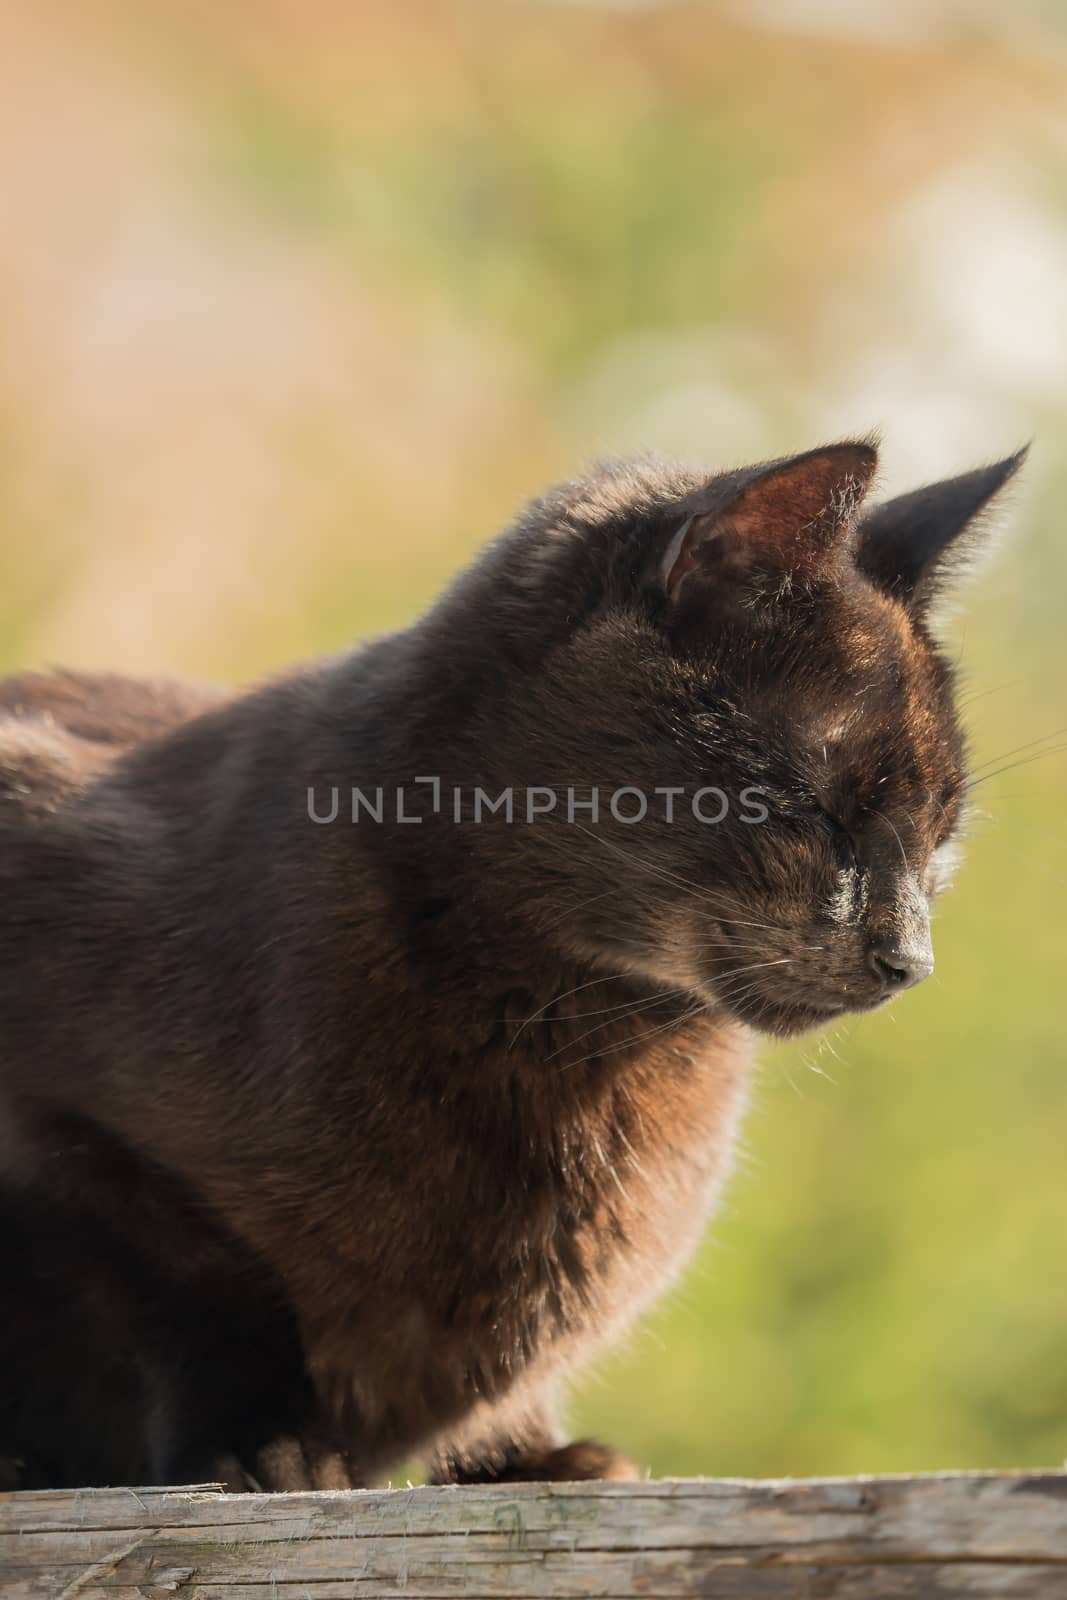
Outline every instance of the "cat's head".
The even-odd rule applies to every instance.
[[[513,888],[557,945],[721,1006],[755,1027],[786,1034],[880,1003],[927,977],[933,968],[929,905],[947,879],[966,797],[964,745],[954,705],[951,664],[937,648],[930,618],[958,569],[980,547],[986,508],[1021,463],[1020,455],[866,510],[877,451],[863,440],[713,477],[655,463],[613,464],[536,502],[476,570],[474,591],[497,631],[503,713],[495,728],[503,776],[558,798],[527,827],[515,851]]]

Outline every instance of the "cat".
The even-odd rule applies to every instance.
[[[635,1467],[607,1444],[566,1441],[556,1413],[561,1386],[647,1307],[688,1261],[727,1174],[757,1034],[787,1036],[884,1003],[931,972],[929,901],[946,883],[967,794],[964,742],[932,617],[960,567],[983,544],[988,510],[1023,454],[869,508],[877,449],[862,439],[735,471],[710,473],[650,460],[606,464],[534,501],[413,627],[241,693],[79,674],[23,675],[0,685],[0,1275],[9,1301],[0,1338],[0,1458],[8,1486],[204,1481],[276,1489],[367,1484],[420,1453],[439,1482],[628,1477]]]

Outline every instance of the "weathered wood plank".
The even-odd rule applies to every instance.
[[[1067,1600],[1067,1472],[765,1482],[684,1480],[627,1484],[529,1485],[230,1497],[211,1487],[86,1490],[0,1495],[0,1592],[5,1600],[157,1600],[177,1594],[188,1600],[353,1600],[405,1594],[412,1600],[511,1600],[552,1596],[564,1600],[670,1600],[682,1596],[715,1596],[727,1600],[906,1600],[912,1597],[1009,1596],[1019,1600]]]

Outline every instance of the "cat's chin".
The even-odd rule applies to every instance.
[[[847,1014],[846,1007],[820,1007],[790,1005],[769,1007],[762,1018],[752,1020],[749,1024],[759,1031],[780,1038],[787,1038],[815,1031],[836,1021]]]
[[[879,995],[863,1001],[846,1004],[839,1001],[830,1001],[818,1004],[807,1002],[775,1002],[765,998],[755,998],[728,1008],[736,1018],[758,1032],[782,1039],[812,1032],[836,1022],[845,1017],[878,1009],[890,999],[891,995]]]

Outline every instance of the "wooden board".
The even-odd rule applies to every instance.
[[[562,1484],[230,1496],[210,1487],[53,1491],[0,1495],[0,1594],[4,1600],[166,1600],[376,1600],[383,1596],[493,1600],[551,1596],[563,1600],[673,1600],[679,1596],[741,1600],[933,1600],[942,1596],[1011,1596],[1015,1600],[1067,1600],[1067,1472],[794,1481],[672,1480],[629,1484]]]

